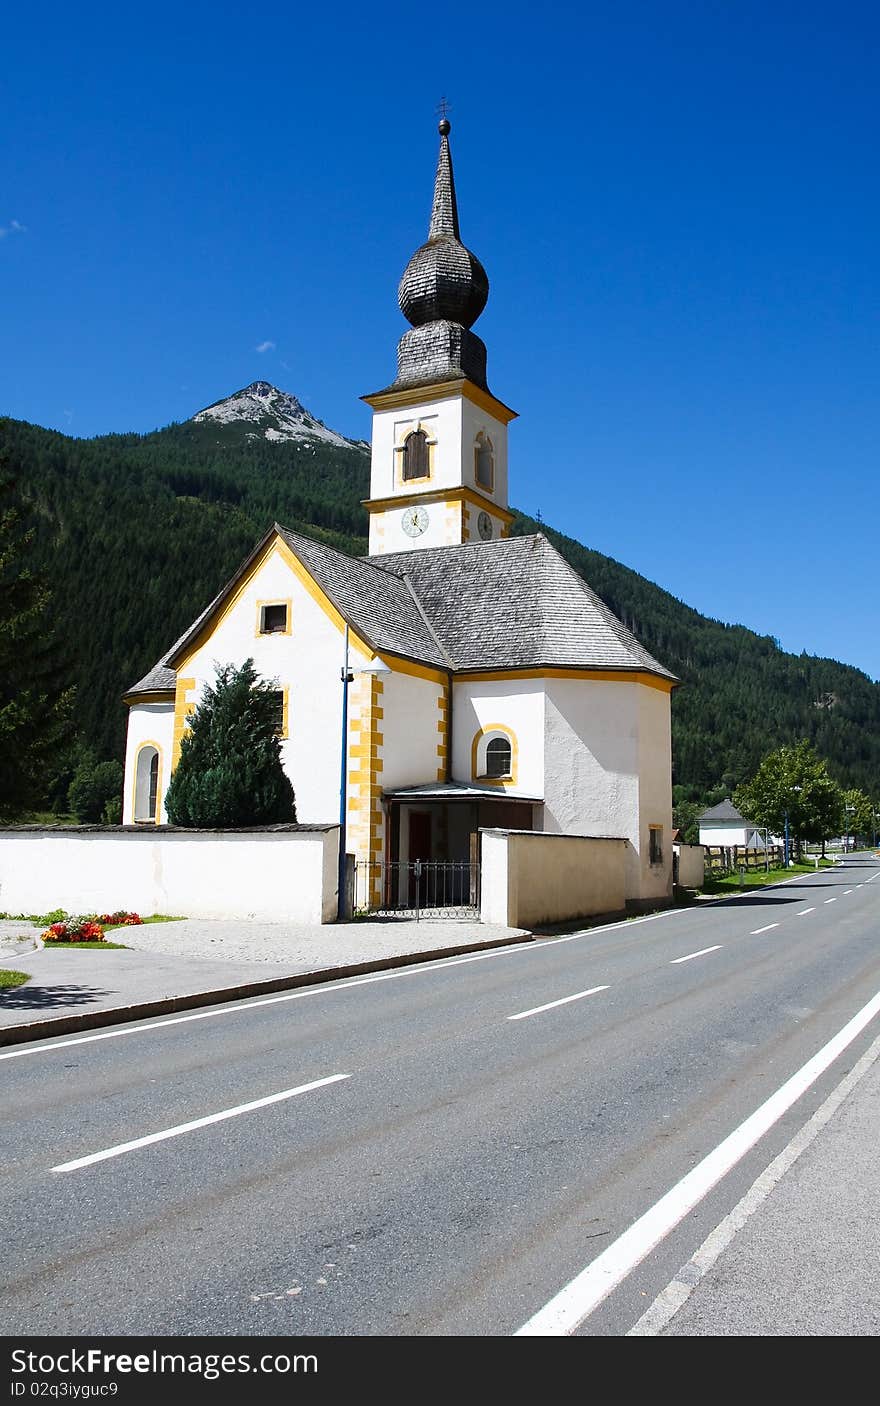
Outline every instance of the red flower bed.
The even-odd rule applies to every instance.
[[[42,934],[42,938],[45,943],[61,942],[67,943],[105,941],[104,929],[97,920],[89,918],[80,917],[54,923]]]

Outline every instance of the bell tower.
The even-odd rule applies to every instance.
[[[399,342],[397,379],[386,389],[363,397],[373,410],[370,498],[365,502],[370,514],[369,552],[373,555],[506,537],[513,516],[508,509],[507,458],[507,426],[516,414],[490,393],[486,379],[486,347],[471,328],[488,302],[489,281],[481,262],[461,242],[449,139],[450,124],[445,115],[439,125],[440,145],[428,239],[411,257],[399,283],[398,302],[410,326]]]

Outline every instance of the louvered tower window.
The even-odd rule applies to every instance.
[[[429,477],[428,443],[427,436],[422,430],[416,430],[409,434],[405,439],[403,454],[402,477],[404,481]]]

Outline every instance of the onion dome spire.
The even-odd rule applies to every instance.
[[[489,280],[480,260],[461,243],[457,204],[449,139],[450,124],[445,115],[439,124],[440,142],[428,239],[411,257],[400,281],[398,296],[400,308],[413,330],[405,334],[398,347],[398,376],[394,386],[430,384],[464,377],[486,388],[486,350],[482,341],[469,330],[487,305]]]

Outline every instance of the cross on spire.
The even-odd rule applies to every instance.
[[[451,106],[445,96],[442,95],[436,109],[437,115],[442,119],[446,119]]]

